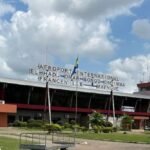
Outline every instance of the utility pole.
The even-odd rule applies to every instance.
[[[78,109],[77,110],[78,106],[78,72],[77,70],[76,77],[76,95],[75,108],[75,122],[77,125],[78,117],[78,111],[77,113]]]
[[[116,126],[116,122],[115,111],[115,105],[114,98],[113,89],[114,87],[113,80],[112,78],[111,85],[111,98],[112,102],[113,114],[113,125]]]
[[[49,111],[49,122],[51,124],[52,121],[51,121],[51,100],[50,100],[50,91],[49,90],[50,90],[49,87],[48,87],[48,111]],[[47,84],[48,84],[48,81]],[[48,86],[48,85],[47,86]]]
[[[52,121],[51,120],[51,105],[50,94],[49,89],[50,91],[48,84],[48,82],[46,82],[46,88],[45,101],[44,114],[45,115],[46,111],[47,102],[48,100],[48,106],[49,120],[50,125]],[[44,117],[44,121],[45,120],[45,116]]]
[[[44,110],[43,120],[44,122],[46,118],[46,114],[47,102],[48,100],[48,107],[49,121],[50,125],[52,121],[50,120],[52,120],[51,117],[51,105],[50,90],[48,84],[49,84],[48,81],[48,76],[44,76],[48,74],[49,74],[49,70],[47,69],[47,65],[38,65],[38,67],[34,69],[30,69],[29,72],[33,75],[39,76],[38,77],[38,78],[41,82],[41,80],[45,82],[46,82],[46,90],[45,95]]]

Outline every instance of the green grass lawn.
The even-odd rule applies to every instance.
[[[0,146],[1,150],[19,150],[19,140],[10,138],[2,137],[0,135]]]
[[[19,142],[21,142],[17,139],[11,138],[0,136],[0,150],[19,150]],[[27,141],[22,140],[22,144],[26,144],[25,143],[27,144]],[[33,141],[28,141],[29,144],[33,143],[31,142]],[[36,143],[35,141],[34,143]]]
[[[130,133],[126,134],[120,133],[98,133],[100,134],[94,133],[77,133],[76,137],[79,138],[87,139],[96,140],[105,140],[114,141],[129,142],[135,142],[146,143],[150,144],[150,134],[138,134]]]

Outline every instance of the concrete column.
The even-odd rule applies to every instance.
[[[74,94],[72,94],[71,98],[70,107],[72,107],[73,97]]]
[[[30,87],[28,93],[27,105],[28,104],[30,104],[31,92],[33,91],[33,87]]]
[[[147,107],[147,112],[150,112],[150,102],[149,100],[148,109]]]
[[[107,107],[109,101],[109,98],[107,98],[104,108],[106,111]]]
[[[90,108],[91,104],[91,101],[93,96],[91,96],[89,100],[88,108]]]

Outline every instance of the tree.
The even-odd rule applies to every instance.
[[[104,123],[103,115],[95,111],[93,113],[89,115],[89,124],[90,122],[92,126],[96,125],[97,126],[102,126]]]

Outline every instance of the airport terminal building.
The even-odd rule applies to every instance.
[[[75,112],[77,109],[77,119],[79,123],[84,125],[88,119],[88,115],[95,110],[107,116],[112,117],[113,115],[113,111],[110,90],[103,90],[94,85],[98,80],[95,82],[92,81],[92,87],[88,88],[79,82],[78,86],[72,86],[65,84],[58,84],[49,82],[49,89],[51,106],[52,118],[52,122],[57,122],[63,120],[74,120],[75,116]],[[30,119],[43,119],[45,116],[48,120],[48,103],[45,101],[46,89],[45,83],[37,81],[19,80],[4,78],[0,78],[0,100],[4,100],[6,104],[13,104],[17,106],[17,114],[8,114],[8,123],[12,123],[16,120],[26,121]],[[115,91],[113,92],[115,109],[115,113],[116,119],[120,118],[123,114],[127,114],[133,116],[134,122],[133,128],[137,129],[142,128],[149,123],[150,119],[150,92],[148,92],[150,88],[150,83],[138,83],[139,92],[133,94],[123,93]],[[92,75],[92,80],[94,76],[96,79],[96,76]]]

